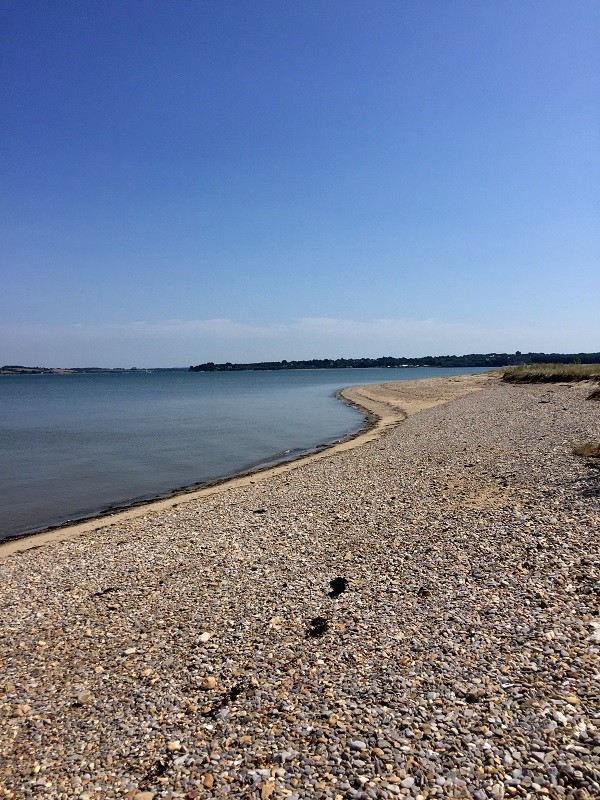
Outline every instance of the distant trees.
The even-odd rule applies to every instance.
[[[573,363],[592,364],[600,363],[600,353],[558,354],[532,353],[524,354],[517,351],[513,354],[499,353],[433,356],[427,356],[419,358],[395,357],[390,356],[377,358],[343,358],[333,359],[285,360],[274,362],[259,362],[240,364],[228,362],[219,365],[212,362],[190,366],[189,371],[200,371],[204,372],[219,371],[278,370],[303,369],[371,368],[412,367],[468,368],[489,367],[501,367],[522,364]]]

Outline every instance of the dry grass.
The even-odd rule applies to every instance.
[[[506,368],[502,373],[502,379],[507,382],[522,383],[547,382],[576,382],[589,380],[600,381],[600,364],[535,364],[533,365],[523,365]]]
[[[582,444],[574,447],[572,451],[574,455],[585,457],[600,458],[600,442],[586,442]]]

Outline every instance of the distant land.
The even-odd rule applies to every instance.
[[[0,375],[36,375],[61,374],[115,373],[138,372],[173,371],[187,371],[185,367],[167,368],[159,368],[147,369],[134,367],[128,368],[110,368],[88,367],[61,368],[51,367],[34,367],[19,365],[6,365],[0,368]]]
[[[428,356],[417,358],[395,357],[320,359],[235,364],[230,362],[219,364],[209,362],[189,367],[189,371],[200,372],[225,371],[271,370],[312,369],[427,367],[449,368],[464,367],[499,367],[523,364],[572,363],[596,364],[600,362],[600,353],[580,353],[572,354],[550,353],[522,353],[518,350],[515,354],[499,353],[434,356]]]
[[[440,368],[473,367],[500,367],[524,364],[571,363],[592,364],[600,364],[600,353],[522,353],[518,351],[513,354],[501,353],[431,356],[417,358],[397,357],[318,359],[269,362],[239,363],[226,362],[220,363],[208,362],[189,367],[151,368],[136,368],[72,367],[68,368],[13,365],[0,366],[0,375],[86,374],[91,373],[113,373],[169,371],[209,372],[220,371],[248,371],[305,369],[394,368],[436,367]]]

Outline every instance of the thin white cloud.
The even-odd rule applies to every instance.
[[[139,321],[90,325],[79,322],[73,325],[24,325],[0,327],[0,362],[55,366],[185,366],[206,361],[250,361],[333,357],[417,356],[479,352],[547,351],[574,352],[593,350],[595,339],[591,330],[547,330],[504,327],[493,328],[429,319],[380,319],[365,321],[320,317],[304,317],[283,322],[245,323],[226,318],[191,320]]]

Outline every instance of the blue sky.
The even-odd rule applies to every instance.
[[[543,350],[568,352],[600,350],[600,71],[600,5],[594,0],[505,0],[237,1],[51,2],[5,0],[0,11],[0,74],[4,123],[1,128],[0,265],[4,299],[0,316],[0,362],[68,366],[185,366],[199,362]]]

